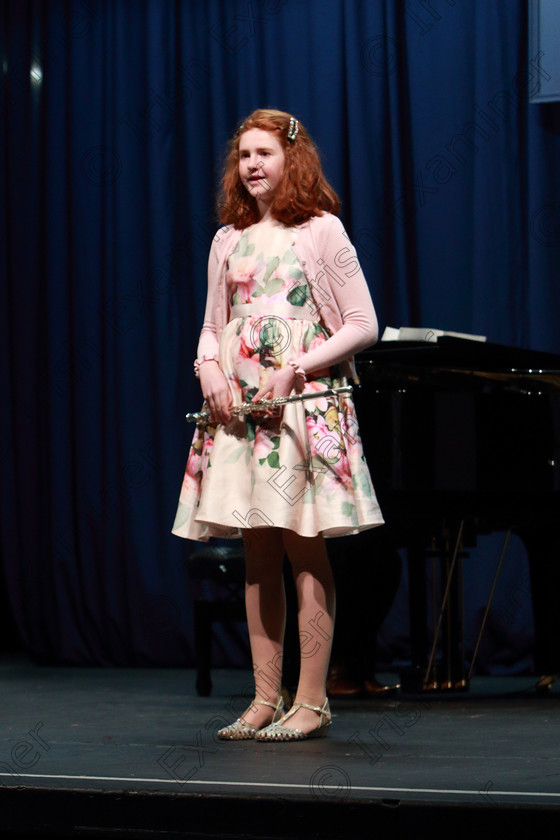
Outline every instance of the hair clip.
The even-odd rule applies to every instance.
[[[299,130],[298,122],[295,118],[291,117],[289,126],[288,130],[287,139],[292,142],[295,141],[297,135]]]

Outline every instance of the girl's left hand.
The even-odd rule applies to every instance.
[[[256,402],[262,399],[269,400],[278,397],[282,397],[289,396],[294,388],[296,377],[295,372],[292,366],[287,366],[273,372],[269,377],[265,385],[253,397],[252,402]]]

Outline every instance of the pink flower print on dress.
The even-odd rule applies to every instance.
[[[227,284],[235,294],[234,299],[235,304],[249,303],[253,294],[257,287],[257,281],[254,276],[262,269],[263,263],[256,263],[252,257],[246,257],[236,260],[234,272],[228,271],[226,278]]]
[[[313,406],[315,410],[323,414],[327,411],[331,403],[328,399],[323,397],[313,401],[307,405]],[[324,391],[326,387],[325,383],[318,381],[313,381],[309,382],[306,382],[304,389],[304,393],[311,393],[314,391]],[[317,375],[315,371],[313,375]]]
[[[274,438],[263,432],[259,429],[256,434],[254,445],[254,456],[262,463],[268,459],[269,455],[275,450],[275,443]]]
[[[275,267],[263,284],[263,293],[262,298],[270,303],[278,302],[285,303],[286,299],[286,287],[293,283],[293,279],[290,274],[292,266],[281,264]]]
[[[316,452],[325,458],[325,450],[332,450],[333,444],[332,435],[322,414],[308,414],[306,417],[306,422],[311,448],[312,455]],[[333,457],[331,453],[326,455],[328,461]]]
[[[347,455],[342,437],[338,428],[330,428],[326,420],[322,415],[317,416],[307,415],[306,422],[309,436],[312,458],[315,454],[328,466],[328,470],[323,479],[327,487],[333,480],[351,488],[351,479],[348,473]]]
[[[187,464],[187,468],[183,477],[183,491],[186,492],[190,490],[194,492],[198,492],[199,486],[199,482],[196,476],[201,475],[201,471],[199,469],[199,460],[197,459]]]

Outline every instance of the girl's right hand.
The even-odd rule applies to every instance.
[[[231,416],[229,409],[232,403],[231,393],[226,379],[217,361],[213,360],[207,360],[199,367],[199,376],[203,396],[208,406],[212,420],[219,424],[225,424],[230,421]]]

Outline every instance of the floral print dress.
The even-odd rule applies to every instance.
[[[348,535],[384,523],[363,452],[353,401],[348,394],[285,404],[273,417],[251,414],[232,418],[226,427],[208,425],[196,429],[187,462],[173,533],[179,536],[204,541],[211,537],[240,538],[242,528],[275,527],[290,529],[305,537]],[[221,368],[229,382],[234,406],[250,401],[271,373],[330,337],[320,322],[313,319],[316,313],[304,274],[291,247],[298,231],[270,220],[246,229],[228,262],[227,279],[231,317],[221,337],[219,357]],[[338,366],[313,372],[313,378],[305,383],[304,392],[311,393],[348,384]]]

